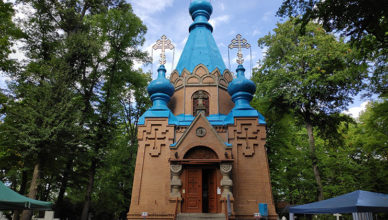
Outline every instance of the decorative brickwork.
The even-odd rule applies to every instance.
[[[173,130],[171,126],[167,128],[167,124],[164,124],[159,121],[149,121],[146,127],[140,127],[138,133],[138,140],[143,142],[145,146],[150,148],[150,152],[149,154],[154,157],[158,157],[160,155],[162,146],[163,147],[167,147],[171,141],[174,137]]]
[[[184,133],[187,127],[185,126],[177,126],[176,129],[176,133]]]
[[[257,148],[259,143],[258,140],[265,137],[265,128],[263,127],[259,127],[256,120],[253,120],[249,122],[238,122],[236,126],[234,128],[230,129],[230,133],[229,140],[234,139],[234,143],[237,147],[242,148],[242,151],[243,155],[249,157],[249,156],[253,156],[255,152],[255,148]]]
[[[233,77],[229,70],[225,70],[222,75],[218,69],[215,69],[211,74],[204,65],[200,64],[195,67],[194,71],[191,73],[186,70],[184,70],[180,76],[177,70],[172,73],[170,77],[170,81],[174,86],[176,90],[177,90],[183,87],[184,83],[188,86],[209,85],[218,85],[223,88],[227,90],[228,85],[233,79]]]

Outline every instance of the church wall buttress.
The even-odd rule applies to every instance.
[[[268,205],[269,215],[276,215],[271,189],[268,163],[265,145],[266,130],[265,125],[259,125],[256,118],[237,118],[235,121],[235,125],[230,125],[228,128],[229,141],[233,146],[233,156],[234,160],[233,167],[233,173],[237,173],[233,177],[233,184],[234,206],[237,216],[249,216],[256,212],[257,212],[257,203],[267,203]]]
[[[146,119],[146,124],[138,127],[138,149],[132,194],[132,199],[128,218],[137,218],[143,212],[147,212],[151,215],[170,215],[174,213],[175,204],[164,201],[169,201],[170,191],[170,182],[165,180],[170,180],[170,165],[168,160],[170,157],[170,153],[169,146],[174,142],[174,126],[168,124],[168,119],[162,118],[153,118],[151,119]]]

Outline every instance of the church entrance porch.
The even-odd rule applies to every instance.
[[[212,148],[205,146],[197,146],[189,148],[184,154],[183,158],[170,159],[171,177],[171,191],[170,198],[178,197],[180,201],[177,207],[177,213],[187,213],[185,214],[195,213],[210,214],[225,213],[226,207],[225,198],[229,197],[233,198],[231,191],[232,181],[230,178],[233,159],[220,159],[217,153]]]
[[[221,192],[220,185],[220,173],[216,165],[211,166],[186,166],[181,176],[183,181],[182,192],[183,201],[182,202],[182,212],[189,213],[217,213],[221,211],[219,208],[220,192]]]

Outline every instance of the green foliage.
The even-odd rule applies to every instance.
[[[83,212],[93,211],[97,219],[120,218],[127,210],[131,193],[132,175],[136,151],[137,120],[149,105],[145,88],[149,81],[150,76],[132,68],[135,61],[147,61],[147,56],[137,48],[143,44],[146,28],[138,17],[134,14],[130,5],[122,1],[49,1],[27,0],[20,2],[30,5],[34,10],[21,27],[25,34],[25,51],[29,62],[20,64],[18,69],[12,69],[8,73],[14,81],[9,84],[10,89],[0,96],[1,125],[0,138],[0,165],[1,177],[11,182],[15,188],[28,182],[35,164],[40,164],[40,178],[34,180],[38,185],[38,199],[57,201],[55,209],[58,217],[78,219]],[[111,206],[107,207],[105,198],[109,198]],[[8,4],[11,10],[13,4]]]
[[[388,38],[388,4],[386,1],[374,0],[350,0],[346,1],[326,0],[284,0],[278,11],[278,15],[283,16],[291,16],[298,17],[298,22],[301,22],[303,28],[308,22],[318,20],[327,31],[335,31],[348,37],[353,44],[355,46],[362,51],[364,59],[370,61],[371,65],[371,71],[369,89],[370,91],[386,97],[388,92]]]
[[[351,123],[341,123],[338,129],[342,142],[337,142],[338,136],[321,138],[316,135],[317,154],[322,180],[325,198],[329,198],[356,190],[364,190],[376,192],[387,193],[388,186],[386,181],[388,177],[387,150],[388,136],[383,136],[380,129],[384,127],[383,119],[386,114],[380,114],[381,107],[388,102],[385,101],[369,104],[366,111],[361,114],[359,121]],[[266,116],[267,124],[267,150],[269,159],[270,171],[275,203],[284,202],[292,204],[302,204],[315,201],[316,188],[314,178],[311,169],[311,160],[308,153],[308,143],[305,129],[297,124],[296,118],[289,114],[277,115],[267,106],[259,100],[255,100],[254,105]],[[381,127],[368,123],[373,121],[381,125]],[[334,137],[336,145],[331,144]],[[372,116],[377,116],[380,120],[376,120]]]
[[[322,23],[324,28],[329,31],[341,31],[355,40],[360,40],[364,37],[369,34],[373,35],[381,44],[383,46],[388,44],[388,19],[387,14],[388,6],[386,2],[377,0],[350,0],[346,1],[324,0],[284,0],[278,11],[278,15],[283,16],[297,16],[302,15],[301,19],[305,25],[310,21],[317,19]]]
[[[23,35],[22,33],[16,26],[13,22],[12,19],[14,12],[12,3],[6,3],[2,0],[0,0],[0,71],[7,71],[11,69],[14,64],[13,60],[9,59],[8,55],[12,52],[11,48],[14,44],[14,40],[21,38]]]
[[[298,204],[310,202],[315,199],[315,183],[313,174],[311,171],[311,161],[308,152],[308,144],[305,130],[296,125],[291,115],[287,114],[284,118],[273,121],[272,116],[267,117],[267,121],[269,128],[267,135],[267,145],[269,160],[271,171],[271,180],[273,189],[274,197],[277,202],[284,201],[290,202],[292,204]]]
[[[282,24],[278,24],[273,33],[265,36],[258,41],[260,46],[268,49],[260,68],[254,74],[254,80],[259,85],[255,97],[263,101],[270,111],[280,115],[290,113],[296,118],[296,125],[305,125],[307,134],[309,158],[312,165],[317,186],[317,198],[323,199],[323,189],[319,166],[319,159],[316,148],[320,148],[315,142],[314,127],[321,137],[338,136],[337,128],[343,120],[348,122],[349,118],[340,114],[352,100],[352,96],[356,95],[363,87],[362,81],[367,75],[367,65],[362,60],[359,51],[344,43],[342,39],[337,40],[335,36],[327,33],[319,24],[309,23],[305,26],[305,32],[301,34],[301,24],[297,23],[296,19],[292,19]],[[329,140],[333,143],[339,141],[333,138]]]
[[[316,24],[312,23],[307,24],[305,34],[301,35],[299,31],[300,25],[295,23],[294,18],[282,24],[278,24],[278,28],[274,29],[275,34],[269,34],[259,40],[259,45],[263,47],[268,47],[267,53],[260,68],[255,72],[254,79],[259,85],[257,97],[266,97],[269,102],[274,106],[280,106],[293,109],[298,117],[303,121],[309,120],[319,125],[323,124],[320,120],[325,119],[327,115],[334,115],[339,113],[352,101],[351,97],[359,92],[363,86],[362,79],[367,75],[366,70],[366,64],[359,60],[359,52],[341,40],[338,41],[335,36],[326,33],[322,27]]]

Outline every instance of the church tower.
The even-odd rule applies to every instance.
[[[172,219],[177,218],[194,219],[196,215],[211,219],[254,219],[254,214],[259,212],[258,203],[267,204],[269,219],[277,219],[271,189],[268,162],[265,147],[266,126],[263,116],[249,105],[257,86],[244,76],[245,69],[241,63],[236,70],[236,79],[226,67],[212,34],[213,28],[208,22],[213,9],[209,0],[192,0],[189,10],[193,20],[189,28],[189,36],[179,61],[169,80],[165,78],[166,72],[163,61],[158,69],[158,77],[149,84],[148,89],[153,105],[140,119],[138,131],[138,148],[131,203],[127,219],[134,219],[162,219]]]

